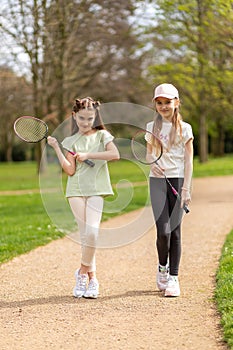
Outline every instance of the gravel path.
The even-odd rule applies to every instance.
[[[222,337],[219,318],[213,300],[215,275],[221,251],[226,235],[233,228],[233,175],[222,178],[195,179],[191,212],[183,221],[183,247],[180,276],[181,294],[180,298],[164,298],[162,293],[157,291],[155,281],[157,258],[154,245],[155,233],[154,228],[137,241],[124,247],[112,249],[98,249],[97,254],[98,278],[101,286],[99,299],[95,300],[76,299],[71,296],[74,283],[74,272],[79,263],[80,247],[70,239],[66,237],[14,259],[10,262],[0,266],[0,350],[38,350],[42,349],[87,350],[137,350],[141,349],[150,350],[224,350],[228,347],[221,341]],[[128,222],[138,211],[112,219],[112,224]]]

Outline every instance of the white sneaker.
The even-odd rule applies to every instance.
[[[167,287],[165,291],[165,297],[176,297],[180,296],[180,290],[178,278],[177,276],[170,276],[169,278]]]
[[[73,296],[79,298],[83,297],[86,291],[86,287],[88,276],[87,274],[80,274],[78,269],[77,271],[76,269],[75,275],[76,281],[76,285],[73,290]]]
[[[164,267],[163,267],[159,265],[157,274],[156,278],[157,286],[160,291],[166,290],[168,283],[169,275],[169,271],[168,266]]]
[[[89,298],[96,299],[98,295],[99,291],[99,284],[97,279],[95,278],[91,278],[89,282],[88,287],[84,295],[82,295],[86,298]]]

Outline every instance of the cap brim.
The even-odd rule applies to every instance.
[[[173,95],[167,94],[162,94],[154,96],[153,100],[157,99],[159,97],[163,97],[168,99],[172,99],[177,98],[179,97]]]

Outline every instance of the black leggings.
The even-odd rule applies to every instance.
[[[176,198],[164,178],[158,178],[150,177],[150,194],[152,207],[157,230],[157,237],[156,244],[158,253],[159,265],[166,266],[169,260],[169,264],[170,274],[176,276],[178,275],[181,253],[181,222],[183,213],[183,209],[180,208],[180,202]],[[169,178],[169,180],[179,193],[180,193],[184,178]]]

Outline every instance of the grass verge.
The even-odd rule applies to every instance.
[[[224,339],[230,347],[233,350],[233,229],[228,235],[222,250],[222,254],[220,260],[219,267],[217,271],[216,280],[215,298],[217,305],[218,309],[221,315],[221,324],[223,328],[224,335]]]
[[[28,194],[30,195],[10,196],[1,196],[0,199],[1,222],[0,245],[0,263],[8,261],[14,257],[27,252],[35,248],[46,244],[55,239],[62,237],[62,233],[58,231],[56,227],[52,225],[52,224],[44,209],[41,199],[40,194]]]
[[[200,163],[196,157],[194,160],[194,177],[202,177],[215,176],[219,176],[232,175],[233,173],[233,155],[231,154],[230,154],[223,157],[215,158],[209,157],[209,158],[208,162],[204,163]]]

